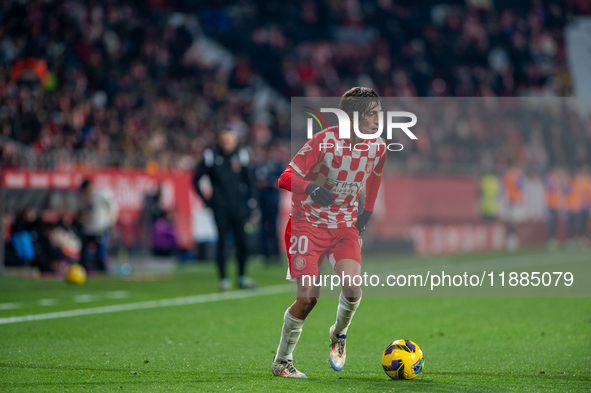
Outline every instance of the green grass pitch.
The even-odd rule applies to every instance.
[[[283,379],[271,375],[270,364],[278,343],[283,313],[293,299],[288,291],[280,294],[149,309],[4,324],[0,324],[0,391],[139,391],[277,391],[298,390],[312,392],[368,391],[465,392],[574,392],[591,390],[591,300],[583,298],[364,298],[349,330],[347,365],[342,372],[333,372],[328,363],[328,329],[335,319],[337,298],[322,298],[306,322],[295,355],[295,366],[309,376],[306,380]],[[173,275],[153,281],[102,278],[92,279],[82,286],[71,286],[59,281],[22,281],[13,277],[0,277],[0,318],[172,298],[216,292],[217,282],[213,265],[201,264],[180,267]],[[425,370],[416,380],[394,381],[385,376],[380,364],[381,353],[390,341],[406,337],[419,344],[425,353]],[[254,261],[251,268],[252,276],[263,286],[284,284],[285,266],[266,268]],[[521,260],[529,255],[534,262],[543,253],[537,249],[518,253]],[[492,256],[485,254],[451,257],[474,261]],[[419,257],[405,257],[408,264]],[[366,257],[363,263],[372,263],[372,257]]]

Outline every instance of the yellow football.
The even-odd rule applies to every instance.
[[[65,275],[66,282],[78,284],[83,284],[86,280],[86,271],[82,265],[78,264],[72,264],[68,269]]]
[[[382,356],[382,365],[384,370],[389,377],[393,379],[401,379],[410,380],[416,378],[423,368],[424,364],[424,356],[422,351],[418,345],[412,341],[401,339],[393,342],[386,348]]]

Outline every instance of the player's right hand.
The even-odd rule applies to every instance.
[[[327,189],[314,183],[310,183],[306,188],[306,191],[313,201],[319,204],[324,207],[330,206],[334,202],[335,198]]]

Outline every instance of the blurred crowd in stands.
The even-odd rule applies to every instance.
[[[565,7],[563,1],[504,1],[472,2],[496,7],[465,7],[465,2],[405,1],[383,0],[375,2],[355,1],[304,1],[269,2],[242,2],[235,6],[209,10],[209,14],[203,18],[203,28],[244,60],[243,68],[250,68],[266,76],[274,86],[288,96],[339,96],[353,85],[374,85],[382,96],[504,96],[548,94],[565,96],[570,90],[564,45]]]
[[[271,144],[289,145],[289,97],[294,96],[338,96],[354,85],[372,86],[383,96],[465,97],[472,96],[567,96],[573,93],[566,61],[564,31],[570,13],[583,14],[591,12],[585,0],[478,1],[414,2],[409,0],[349,1],[312,0],[273,2],[251,0],[190,2],[184,1],[3,1],[0,16],[0,138],[0,162],[3,167],[23,166],[21,151],[30,148],[38,157],[48,154],[55,158],[44,165],[49,169],[66,169],[73,164],[66,158],[85,153],[89,165],[145,166],[149,168],[193,168],[205,148],[213,145],[215,132],[225,125],[235,129],[243,144],[262,152]],[[531,154],[547,157],[551,164],[571,165],[572,150],[558,151],[554,139],[581,139],[589,146],[591,122],[574,119],[573,127],[543,130],[541,141],[535,126],[518,128],[505,143],[490,145],[480,132],[469,127],[449,127],[427,132],[421,145],[408,159],[436,163],[463,159],[464,155],[491,155],[499,165],[510,160],[505,145],[519,140]],[[549,127],[541,120],[537,126]],[[463,143],[440,143],[459,140]]]
[[[249,143],[256,139],[252,134],[255,109],[254,95],[258,90],[233,89],[233,58],[229,53],[201,34],[197,16],[158,9],[157,5],[140,2],[33,1],[27,2],[5,1],[2,13],[2,42],[0,50],[0,109],[1,135],[30,146],[37,152],[53,151],[57,154],[63,153],[89,152],[98,158],[120,153],[126,158],[141,155],[152,159],[162,166],[192,167],[195,157],[208,145],[212,143],[215,130],[229,122]],[[3,143],[2,156],[4,165],[11,165],[17,146]],[[271,139],[269,123],[266,127],[268,134],[260,144]]]
[[[395,141],[404,144],[402,152],[390,154],[388,158],[392,170],[409,174],[476,175],[487,173],[500,175],[513,165],[521,164],[527,174],[539,176],[549,171],[552,166],[557,165],[572,170],[591,163],[591,108],[586,108],[586,115],[581,115],[581,108],[575,99],[551,97],[543,98],[530,98],[505,97],[487,99],[459,98],[453,99],[443,98],[415,99],[410,102],[406,99],[384,100],[391,107],[412,111],[420,121],[412,129],[418,139],[411,141],[401,132],[395,135]]]

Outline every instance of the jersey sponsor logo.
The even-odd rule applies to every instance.
[[[298,270],[302,270],[304,269],[306,265],[306,261],[304,257],[300,256],[297,256],[294,260],[293,264],[295,269]]]
[[[356,195],[362,185],[362,182],[354,182],[338,181],[333,179],[327,178],[326,181],[327,184],[332,187],[330,191],[335,194],[345,194]]]
[[[365,172],[368,174],[372,172],[374,168],[374,163],[375,162],[371,161],[367,163],[365,168]]]

